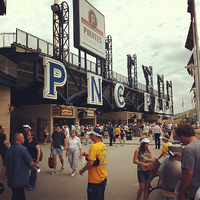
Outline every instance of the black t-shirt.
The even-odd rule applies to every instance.
[[[110,127],[109,125],[108,130],[109,135],[113,135],[113,131],[114,129],[111,125]]]
[[[64,146],[64,141],[66,137],[64,133],[64,132],[61,131],[59,132],[54,131],[52,135],[52,139],[54,140],[53,144],[53,148],[57,148],[60,149],[61,148],[60,145]]]
[[[33,159],[36,158],[37,158],[37,154],[36,145],[38,145],[38,142],[36,141],[31,141],[29,144],[27,140],[24,144],[24,145],[28,150],[30,154]]]
[[[3,141],[6,140],[6,135],[4,133],[0,133],[0,149],[6,149],[5,145],[4,145]]]

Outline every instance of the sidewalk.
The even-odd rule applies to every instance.
[[[84,200],[88,198],[86,193],[87,187],[87,180],[88,176],[86,171],[81,177],[78,173],[72,178],[70,175],[72,171],[69,166],[69,164],[66,157],[64,157],[65,163],[65,169],[63,172],[59,172],[61,165],[59,160],[57,157],[57,169],[58,173],[54,175],[49,174],[53,170],[48,167],[48,158],[50,154],[50,142],[45,145],[41,143],[40,146],[44,154],[43,159],[40,163],[41,171],[38,176],[35,189],[31,191],[25,190],[26,200],[61,200],[65,199],[70,200]],[[139,141],[139,137],[133,137],[132,140],[126,140],[124,146],[120,145],[119,140],[117,146],[109,146],[109,139],[105,139],[102,141],[106,144],[108,153],[107,158],[107,168],[108,178],[105,194],[105,200],[132,200],[136,199],[137,192],[139,184],[137,178],[137,165],[133,164],[133,158],[134,152],[140,145]],[[12,195],[11,189],[7,187],[7,178],[5,178],[5,183],[6,187],[4,193],[0,197],[0,199],[5,200],[10,200]],[[162,190],[154,190],[150,196],[149,200],[160,200],[164,199],[162,195]],[[151,142],[149,146],[150,149],[154,158],[159,156],[161,152],[160,149],[155,149],[154,141],[150,138]],[[87,153],[91,145],[92,144],[84,145],[83,143],[82,151]],[[85,164],[79,162],[78,170],[82,168]],[[2,171],[2,163],[0,160],[0,171]],[[163,144],[161,141],[161,147]]]

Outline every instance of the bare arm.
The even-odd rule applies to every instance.
[[[89,156],[89,154],[85,152],[84,153],[83,151],[82,156]]]
[[[193,170],[185,169],[183,169],[182,172],[181,183],[178,195],[178,200],[182,200],[186,199],[184,197],[184,195],[192,179],[193,174]]]
[[[79,174],[82,175],[82,174],[93,166],[94,161],[90,160],[89,159],[87,163],[79,172]]]
[[[133,163],[136,164],[137,164],[138,157],[139,151],[139,149],[136,149],[135,154],[134,152]]]
[[[3,166],[1,177],[0,182],[1,183],[3,184],[3,187],[5,187],[4,184],[4,178],[6,171],[7,167],[5,166]]]
[[[173,157],[175,160],[180,161],[182,156],[181,155],[179,152],[174,152],[174,156],[176,157]]]
[[[164,154],[164,152],[162,152],[158,158],[155,159],[159,160]]]
[[[149,156],[150,158],[149,159],[147,158],[148,163],[149,162],[153,162],[153,157],[151,152],[150,151]]]
[[[28,165],[31,165],[29,166],[35,168],[36,167],[38,169],[41,167],[37,164],[33,162],[32,162]]]
[[[5,145],[9,144],[9,141],[5,140],[3,142],[4,146]]]
[[[149,166],[145,163],[143,162],[140,162],[138,161],[139,149],[136,149],[135,153],[134,154],[133,163],[136,164],[141,165],[145,167],[145,166]]]
[[[62,150],[66,150],[66,140],[64,138],[64,149]]]
[[[36,163],[39,163],[40,151],[39,145],[36,145],[37,155]]]
[[[50,148],[51,152],[53,150],[53,146],[54,140],[52,138],[51,142],[51,146]]]

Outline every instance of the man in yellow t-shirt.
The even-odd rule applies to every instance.
[[[116,128],[115,129],[115,146],[117,146],[116,142],[117,144],[117,139],[118,137],[121,145],[122,146],[123,146],[120,135],[120,126]]]
[[[90,148],[89,150],[89,154],[84,152],[81,156],[88,156],[88,161],[86,165],[79,171],[80,176],[81,175],[87,170],[88,170],[88,186],[87,190],[88,200],[104,200],[104,194],[107,181],[107,174],[106,170],[107,164],[107,149],[105,145],[102,141],[102,139],[103,131],[99,128],[94,128],[91,132],[87,133],[89,134],[91,139],[94,143]]]
[[[168,156],[168,146],[173,144],[170,142],[169,141],[169,135],[168,134],[165,134],[159,138],[163,140],[164,143],[165,141],[165,143],[162,148],[161,150],[162,152],[158,158],[156,159],[160,159],[163,155],[165,158],[167,154]]]

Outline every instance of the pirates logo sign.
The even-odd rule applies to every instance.
[[[89,10],[88,15],[89,22],[92,29],[96,30],[97,26],[97,18],[93,10]]]

